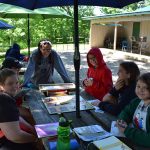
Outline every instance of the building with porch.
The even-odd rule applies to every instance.
[[[90,35],[90,45],[93,47],[106,47],[116,49],[120,49],[132,51],[138,51],[138,53],[150,52],[150,6],[148,6],[137,10],[133,12],[128,13],[112,14],[99,16],[85,17],[82,19],[86,20],[90,20],[91,22]]]

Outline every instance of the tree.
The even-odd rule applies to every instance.
[[[64,19],[55,18],[47,19],[43,20],[39,18],[35,18],[37,19],[30,19],[30,32],[31,46],[37,46],[38,41],[43,38],[48,38],[53,42],[51,43],[56,43],[56,38],[61,37],[63,38],[63,42],[66,43],[67,41],[67,37],[73,37],[74,33],[74,29],[73,18],[69,19],[64,18]],[[0,39],[1,43],[6,43],[7,39],[11,38],[12,41],[15,42],[14,41],[20,44],[21,48],[26,48],[27,46],[27,19],[4,19],[9,23],[14,26],[15,26],[15,29],[8,30],[5,32],[1,32],[0,30]],[[92,16],[93,14],[93,7],[80,6],[79,9],[79,36],[85,37],[89,37],[90,22],[88,21],[83,21],[81,18],[84,16]],[[73,7],[68,7],[59,7],[57,8],[67,12],[69,15],[73,17]],[[9,46],[9,41],[8,44]]]
[[[150,0],[144,0],[146,1],[141,1],[137,3],[134,3],[124,7],[125,8],[119,9],[113,8],[103,7],[99,8],[105,13],[108,14],[113,14],[125,12],[130,12],[134,11],[139,8],[142,7],[144,7],[150,5]]]

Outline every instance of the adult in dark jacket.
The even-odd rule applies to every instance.
[[[117,81],[114,86],[110,91],[109,93],[105,95],[102,102],[97,104],[99,105],[98,106],[103,110],[114,115],[118,115],[125,106],[130,103],[131,100],[137,97],[135,93],[136,82],[138,77],[140,73],[138,66],[133,62],[129,62],[125,61],[121,63],[120,64],[118,72],[118,77]]]
[[[5,58],[10,57],[16,58],[18,60],[23,60],[24,59],[24,55],[20,53],[20,46],[16,43],[14,43],[12,47],[8,49],[5,55]]]

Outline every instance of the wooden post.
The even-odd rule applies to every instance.
[[[116,50],[117,37],[117,23],[115,23],[114,36],[114,42],[113,49]]]

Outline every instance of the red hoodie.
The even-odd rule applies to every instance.
[[[93,82],[92,86],[85,87],[85,91],[91,95],[92,96],[93,96],[98,99],[101,100],[103,99],[104,95],[108,93],[112,87],[113,83],[112,85],[112,74],[110,70],[106,65],[106,64],[103,59],[103,56],[99,48],[94,48],[90,49],[90,50],[87,55],[87,62],[89,67],[88,70],[87,74],[87,78],[93,78]],[[96,68],[91,64],[90,63],[88,59],[88,56],[89,54],[94,55],[96,58],[98,63],[98,67]]]

